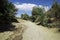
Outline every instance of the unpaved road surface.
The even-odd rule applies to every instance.
[[[57,30],[56,28],[47,28],[40,25],[39,26],[32,22],[18,19],[19,23],[14,23],[14,25],[16,25],[17,30],[10,32],[0,33],[0,40],[60,40],[60,34]]]
[[[60,40],[60,33],[56,32],[57,31],[53,29],[49,29],[41,26],[37,26],[36,24],[29,21],[28,21],[24,23],[23,23],[26,27],[26,29],[23,34],[23,39],[21,40]]]

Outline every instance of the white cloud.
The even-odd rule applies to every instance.
[[[30,4],[25,3],[21,4],[13,4],[15,5],[17,9],[22,10],[32,10],[34,6],[38,6],[35,4]]]
[[[49,10],[50,8],[50,6],[46,6],[33,4],[29,3],[25,3],[21,4],[18,2],[15,4],[14,4],[17,9],[18,9],[17,14],[18,12],[17,16],[19,16],[23,13],[27,13],[27,14],[31,15],[32,10],[34,6],[41,7],[39,8],[44,8],[45,10],[45,12]]]
[[[18,10],[30,10],[31,11],[32,10],[34,6],[39,6],[37,7],[44,8],[46,12],[48,10],[49,10],[50,7],[48,6],[39,5],[27,3],[20,4],[18,3],[16,4],[14,4]]]

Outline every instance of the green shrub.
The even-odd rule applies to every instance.
[[[28,20],[30,19],[28,18],[30,18],[28,14],[24,13],[26,14],[21,14],[21,19]]]
[[[14,5],[14,4],[10,2],[7,0],[0,0],[0,31],[5,31],[7,28],[7,30],[10,29],[10,31],[12,27],[13,28],[12,22],[18,21],[15,19],[15,15],[17,10]]]
[[[42,20],[44,16],[44,11],[43,13],[44,9],[43,8],[37,7],[33,7],[32,14],[33,22],[43,21]]]

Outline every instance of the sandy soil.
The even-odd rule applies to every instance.
[[[44,27],[40,25],[39,26],[34,23],[32,23],[32,22],[19,19],[18,18],[19,23],[14,23],[12,24],[16,25],[17,30],[16,30],[12,32],[10,32],[0,33],[0,40],[60,40],[60,33],[56,31],[58,30],[55,28],[50,28],[52,29]],[[1,36],[1,34],[2,34],[2,35]]]
[[[36,24],[29,21],[28,21],[25,23],[23,24],[26,25],[27,29],[24,31],[23,35],[23,39],[21,40],[60,40],[60,32],[59,34],[56,30],[56,27],[55,29],[51,29],[40,26],[37,26]]]

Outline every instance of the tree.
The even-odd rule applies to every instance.
[[[42,21],[44,17],[44,9],[42,8],[37,7],[33,7],[32,15],[34,23],[35,22],[42,22]]]
[[[60,3],[59,5],[57,1],[55,1],[50,10],[48,13],[48,16],[52,18],[52,17],[59,18],[60,16]]]
[[[25,20],[29,20],[29,15],[25,13],[26,14],[21,14],[21,18]]]
[[[50,25],[48,26],[55,27],[60,27],[59,23],[60,25],[60,5],[56,0],[49,11],[48,10],[46,16],[49,18],[48,21],[51,21],[46,23]]]
[[[8,0],[0,0],[0,26],[3,26],[3,28],[6,28],[6,29],[9,28],[10,29],[10,27],[9,26],[12,26],[12,24],[11,24],[13,22],[13,20],[17,20],[15,19],[15,15],[17,10],[15,7],[11,2],[9,2]],[[1,27],[0,29],[2,29]],[[3,25],[4,25],[4,26]],[[6,27],[5,26],[6,26]]]

